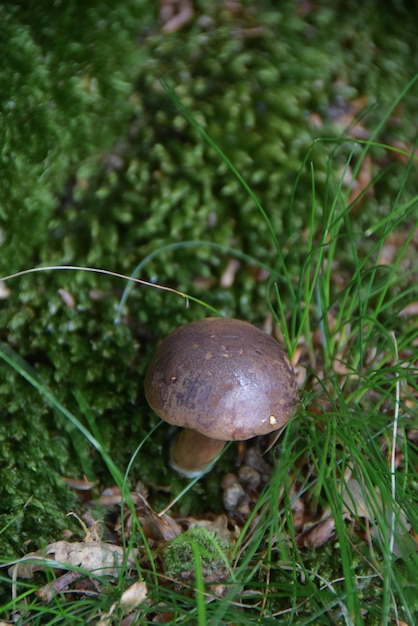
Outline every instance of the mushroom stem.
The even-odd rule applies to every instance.
[[[171,445],[170,452],[170,463],[171,467],[186,477],[191,478],[198,476],[216,457],[221,451],[225,445],[225,441],[214,439],[201,434],[191,429],[183,428]]]

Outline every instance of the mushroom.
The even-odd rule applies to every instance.
[[[186,477],[196,477],[213,461],[223,448],[227,440],[244,440],[280,429],[288,422],[299,398],[295,375],[284,349],[269,335],[247,322],[235,319],[211,317],[189,323],[176,329],[160,343],[147,371],[145,379],[145,396],[150,406],[160,418],[169,423],[183,428],[170,447],[170,465]]]

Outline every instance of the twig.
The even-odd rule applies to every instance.
[[[67,590],[73,582],[81,577],[81,574],[75,571],[69,571],[64,574],[51,582],[46,584],[37,590],[35,593],[42,601],[47,603],[51,601],[54,596],[59,592]]]

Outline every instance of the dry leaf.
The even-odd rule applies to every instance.
[[[405,166],[407,166],[410,160],[413,156],[415,150],[414,146],[405,144],[402,140],[391,140],[388,145],[402,151],[403,152],[396,152],[398,151],[388,149],[387,152],[388,156],[393,160],[398,162]],[[414,158],[415,162],[417,158],[415,153]]]
[[[292,512],[293,516],[293,524],[295,531],[299,532],[303,530],[305,522],[305,505],[302,498],[298,497],[292,502],[291,507]]]
[[[342,494],[345,505],[343,511],[346,518],[351,520],[357,517],[363,518],[370,522],[370,534],[373,539],[381,533],[381,527],[376,523],[376,519],[382,516],[386,517],[388,530],[391,526],[391,520],[392,512],[383,505],[381,496],[377,489],[372,492],[366,489],[360,482],[352,478],[344,484]],[[399,508],[396,512],[396,524],[394,528],[395,536],[396,537],[393,548],[394,555],[399,557],[413,550],[417,550],[418,544],[412,540],[409,534],[411,527],[403,510]]]
[[[147,590],[146,583],[138,581],[127,588],[121,597],[120,602],[112,604],[108,612],[101,616],[100,620],[96,622],[96,626],[107,626],[115,622],[112,616],[118,605],[124,612],[131,613],[123,619],[120,623],[126,625],[135,622],[136,623],[138,615],[132,612],[147,598]]]
[[[375,520],[376,504],[381,507],[381,501],[380,496],[376,493],[372,494],[366,491],[364,487],[355,478],[351,478],[343,484],[342,495],[344,503],[343,514],[345,518],[351,520],[355,517],[362,517],[370,521]],[[373,508],[372,502],[375,503]]]
[[[400,317],[413,316],[417,316],[418,314],[418,301],[414,301],[408,305],[403,308],[398,314]]]
[[[138,493],[131,494],[135,507],[135,511],[136,519],[140,524],[147,539],[153,541],[158,542],[170,540],[182,533],[182,530],[175,520],[170,516],[166,514],[157,514],[152,510],[144,496]],[[115,525],[115,531],[120,534],[124,533],[125,538],[129,537],[132,529],[133,520],[131,510],[125,506],[123,519],[118,519]]]
[[[147,595],[147,588],[145,582],[136,582],[126,589],[122,595],[119,604],[122,609],[128,612],[132,611],[136,608],[146,599]]]
[[[231,530],[230,526],[231,524],[228,520],[227,515],[221,514],[211,520],[188,518],[188,528],[191,529],[197,526],[204,527],[207,531],[226,543],[227,545],[232,546],[236,543],[237,538],[239,537],[240,531],[239,527],[236,524]]]
[[[348,204],[351,205],[357,204],[360,199],[359,196],[365,191],[369,196],[374,194],[374,189],[371,184],[372,178],[372,169],[373,165],[370,155],[366,155],[363,160],[356,179],[352,183],[351,192],[348,200]],[[355,209],[359,209],[358,205]]]
[[[122,547],[107,543],[101,543],[88,541],[71,543],[66,541],[58,541],[50,544],[43,550],[27,554],[7,570],[10,577],[29,579],[38,571],[46,571],[49,566],[55,569],[81,568],[98,576],[105,576],[118,577],[118,567],[124,560],[124,551]],[[135,567],[135,559],[136,551],[132,550],[127,557],[128,567]]]
[[[334,518],[329,517],[298,537],[298,545],[308,548],[317,548],[325,544],[330,539],[333,534],[335,526]]]

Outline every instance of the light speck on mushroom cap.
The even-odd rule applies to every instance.
[[[226,318],[206,318],[185,325],[176,329],[161,342],[149,366],[145,380],[145,395],[150,406],[162,419],[173,425],[190,428],[211,438],[223,440],[244,440],[259,435],[267,434],[282,427],[290,419],[294,406],[299,400],[296,378],[285,351],[270,335],[244,321]]]

